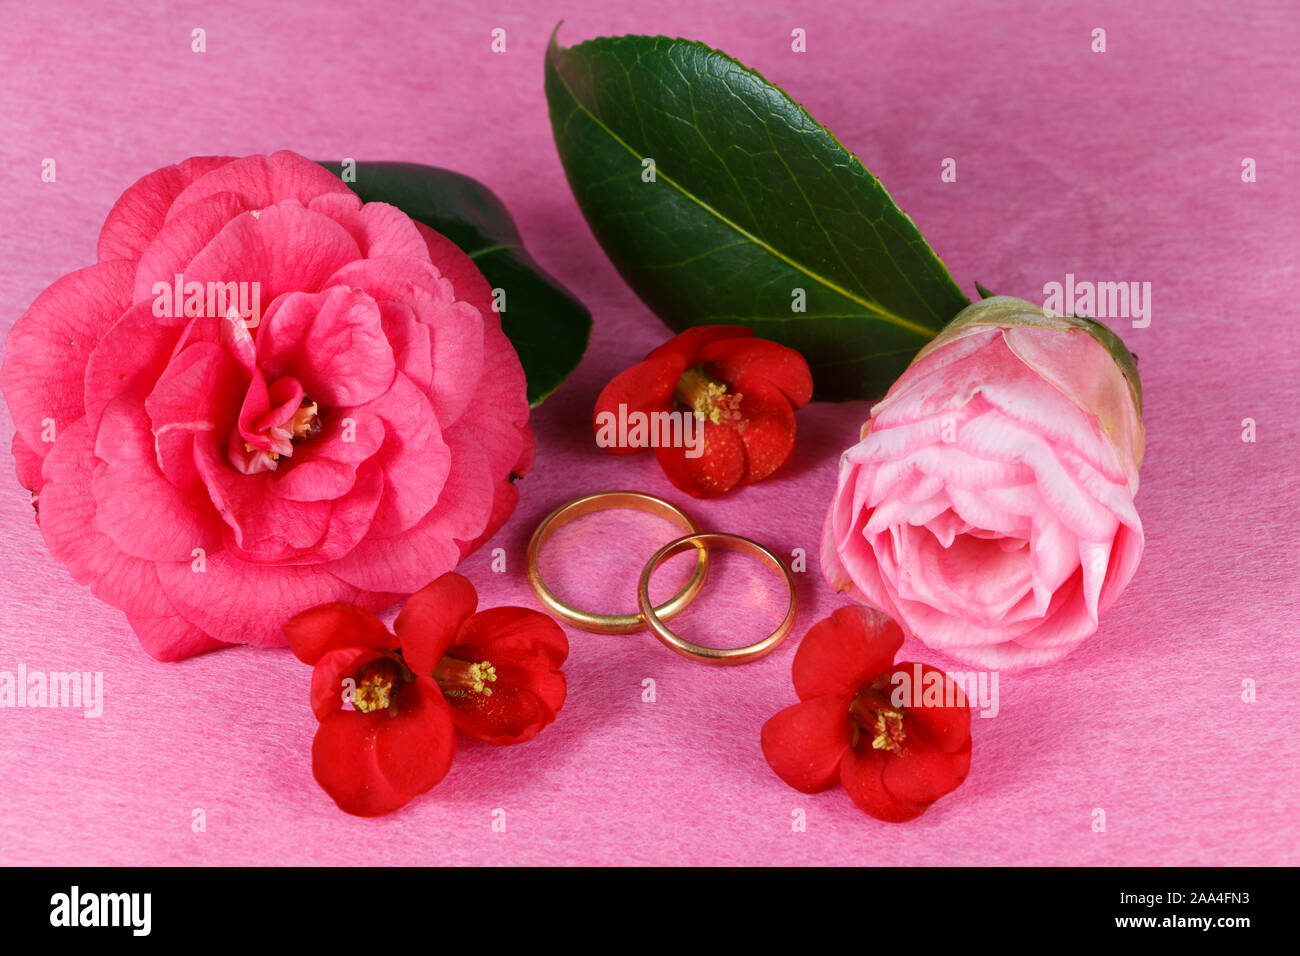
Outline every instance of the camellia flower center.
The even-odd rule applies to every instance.
[[[744,419],[740,411],[740,405],[743,395],[739,393],[730,393],[726,384],[708,375],[700,365],[686,370],[679,380],[674,395],[677,402],[692,409],[697,417],[715,424],[729,424],[743,427]]]
[[[404,679],[401,667],[394,660],[383,658],[368,663],[356,675],[356,685],[352,702],[355,709],[363,713],[390,709],[395,703],[400,682]]]
[[[292,442],[296,442],[319,434],[322,428],[322,424],[317,403],[304,396],[300,406],[291,419]]]
[[[443,657],[432,674],[444,694],[451,696],[464,696],[470,693],[479,693],[486,697],[492,695],[492,688],[487,686],[497,680],[496,668],[488,661],[473,663],[450,657]]]
[[[858,733],[865,733],[870,737],[872,749],[901,752],[906,737],[903,712],[894,706],[880,691],[873,688],[865,688],[855,697],[850,709],[850,716]]]
[[[318,404],[304,394],[297,409],[279,424],[263,426],[253,441],[243,440],[242,445],[244,453],[243,460],[235,463],[243,473],[248,474],[277,469],[282,457],[292,457],[294,445],[321,433],[323,425]]]

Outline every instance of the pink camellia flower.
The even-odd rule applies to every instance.
[[[965,661],[997,668],[1047,664],[1064,656],[1097,628],[1099,614],[1113,603],[1133,575],[1143,548],[1143,530],[1133,502],[1144,445],[1140,389],[1132,358],[1112,332],[1093,320],[1055,316],[1021,300],[995,296],[968,307],[918,356],[871,413],[859,443],[842,455],[837,489],[824,528],[821,564],[831,586],[892,615],[909,635]]]
[[[491,306],[491,289],[468,257],[449,241],[386,203],[366,204],[324,168],[292,152],[265,157],[193,158],[147,175],[118,199],[100,233],[97,263],[60,279],[39,296],[10,332],[1,383],[16,426],[13,449],[21,482],[32,492],[41,530],[52,553],[99,597],[123,610],[147,652],[171,661],[226,644],[283,645],[280,623],[307,607],[338,601],[377,611],[449,570],[505,520],[517,498],[511,481],[529,468],[533,448],[522,368]]]

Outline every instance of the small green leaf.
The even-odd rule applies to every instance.
[[[573,192],[596,237],[624,278],[655,313],[674,330],[700,324],[741,324],[803,353],[812,368],[818,397],[836,400],[882,395],[915,353],[969,302],[911,221],[852,153],[780,89],[721,52],[692,41],[648,36],[603,37],[562,49],[553,34],[546,56],[545,87],[557,148]]]
[[[444,169],[409,163],[383,162],[357,162],[355,182],[345,182],[364,202],[387,202],[446,237],[468,254],[494,289],[505,289],[505,310],[500,315],[504,331],[517,352],[526,375],[528,400],[535,407],[561,384],[577,366],[585,350],[591,326],[591,315],[578,299],[534,261],[524,247],[516,227],[504,205],[486,186],[467,176]],[[340,176],[339,162],[321,164]]]
[[[978,282],[976,282],[975,285],[977,291],[983,299],[995,297],[996,294],[989,290]]]

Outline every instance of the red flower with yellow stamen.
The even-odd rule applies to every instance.
[[[458,574],[449,573],[409,598],[395,622],[395,630],[404,643],[418,635],[423,641],[414,655],[405,651],[408,664],[419,673],[430,673],[450,707],[451,721],[464,733],[493,744],[504,745],[528,741],[553,720],[564,701],[567,687],[560,669],[568,654],[568,643],[562,628],[542,612],[520,607],[498,607],[475,613],[478,599],[472,585]]]
[[[764,479],[785,464],[793,449],[795,433],[794,411],[810,401],[813,385],[807,362],[796,350],[756,337],[744,326],[701,326],[690,328],[648,354],[643,361],[619,374],[604,388],[596,402],[593,421],[598,443],[612,454],[632,454],[648,444],[612,441],[611,425],[639,415],[654,428],[655,416],[670,413],[693,416],[693,422],[680,426],[681,440],[654,444],[657,458],[668,479],[678,488],[698,498],[718,496],[735,487]],[[686,429],[699,429],[699,438],[692,443],[685,440]]]
[[[565,698],[565,680],[559,670],[569,651],[563,631],[545,614],[524,608],[502,607],[476,613],[477,595],[470,581],[455,572],[445,574],[409,598],[397,619],[392,633],[372,614],[347,603],[324,604],[295,615],[282,628],[296,657],[314,667],[310,704],[320,723],[313,745],[313,773],[319,784],[344,811],[363,817],[390,813],[437,785],[450,769],[455,750],[455,728],[496,745],[518,743],[532,738],[555,717]]]
[[[876,611],[860,607],[844,607],[810,628],[793,659],[792,677],[800,702],[768,719],[761,732],[762,751],[772,769],[790,786],[805,793],[821,792],[840,782],[861,810],[886,822],[903,822],[921,815],[931,803],[963,783],[969,769],[971,750],[969,706],[960,687],[944,672],[927,665],[893,661],[904,640],[898,624]]]

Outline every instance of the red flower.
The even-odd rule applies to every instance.
[[[346,813],[374,817],[392,812],[438,784],[450,769],[455,749],[455,728],[494,744],[520,743],[533,737],[554,718],[565,698],[565,681],[558,669],[569,653],[564,632],[547,615],[520,607],[503,607],[476,613],[477,595],[467,578],[448,572],[409,598],[395,623],[396,636],[371,614],[346,602],[321,605],[296,615],[282,626],[294,655],[314,667],[310,704],[320,723],[313,744],[313,773],[319,784]]]
[[[794,410],[802,407],[811,399],[813,383],[806,361],[796,350],[756,337],[744,326],[702,326],[690,328],[648,354],[645,360],[617,375],[597,398],[594,415],[597,443],[613,454],[630,454],[654,443],[659,464],[673,485],[697,498],[714,497],[737,486],[761,480],[780,468],[792,454],[795,432]],[[679,439],[669,443],[655,441],[656,413],[692,414],[695,421],[681,424]],[[635,440],[636,418],[650,423],[643,441]],[[699,439],[688,440],[687,430],[699,428]],[[620,436],[620,422],[630,422],[626,435]]]
[[[886,822],[902,822],[919,816],[935,800],[959,786],[968,774],[971,751],[969,706],[960,687],[945,672],[922,664],[892,662],[904,639],[898,624],[878,612],[856,606],[841,608],[808,630],[793,660],[792,677],[800,702],[769,718],[761,732],[762,751],[770,766],[789,786],[806,793],[820,792],[841,782],[860,809]]]

